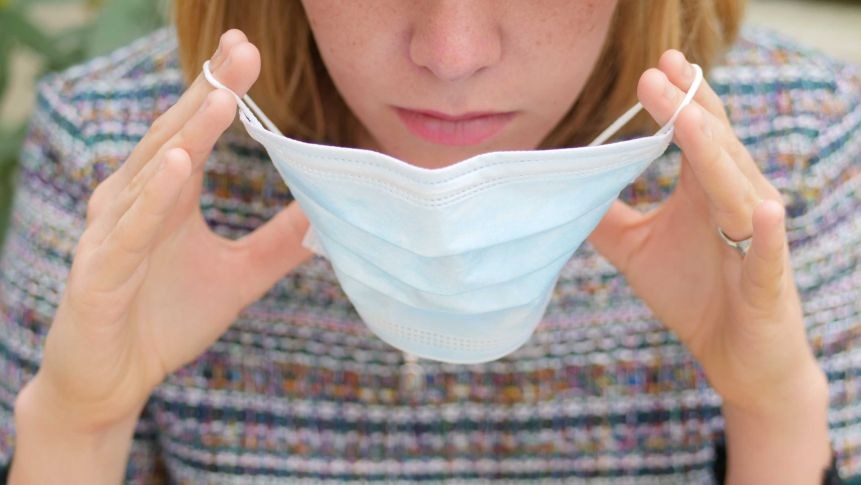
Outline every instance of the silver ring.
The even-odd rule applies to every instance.
[[[719,226],[717,229],[718,234],[725,244],[734,249],[744,258],[748,252],[751,245],[752,240],[752,236],[742,240],[736,241],[729,238],[723,231]]]

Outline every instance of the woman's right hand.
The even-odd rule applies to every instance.
[[[152,390],[170,373],[197,357],[229,327],[243,307],[256,300],[284,275],[311,255],[300,243],[308,224],[297,204],[292,203],[262,227],[236,242],[213,234],[202,216],[200,205],[204,164],[215,142],[235,117],[236,105],[231,93],[213,89],[200,74],[177,103],[156,120],[124,164],[95,190],[88,207],[87,226],[79,242],[64,293],[46,340],[41,368],[18,396],[28,402],[39,401],[40,409],[57,409],[79,429],[97,431],[137,417]],[[212,59],[213,74],[236,93],[245,93],[255,81],[260,71],[259,53],[241,31],[233,30],[224,34]]]

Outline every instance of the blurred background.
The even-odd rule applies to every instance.
[[[18,152],[35,99],[34,87],[37,80],[47,72],[60,70],[88,59],[106,53],[165,24],[170,7],[169,0],[0,0],[0,247],[3,240],[13,194]]]
[[[47,72],[61,69],[112,50],[165,24],[170,7],[170,0],[0,0],[0,245],[8,218],[8,210],[13,193],[18,151],[34,101],[34,87],[36,80]],[[749,0],[748,23],[769,27],[842,59],[861,65],[861,0]]]

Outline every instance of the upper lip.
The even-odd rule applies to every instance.
[[[511,114],[513,112],[487,111],[475,111],[454,115],[444,113],[432,110],[421,110],[405,108],[399,108],[399,109],[435,118],[446,121],[450,121],[454,122],[459,121],[463,121],[485,117]]]

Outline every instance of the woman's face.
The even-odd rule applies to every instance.
[[[594,67],[603,45],[618,0],[354,0],[302,0],[320,52],[339,93],[365,127],[357,145],[377,150],[422,167],[441,167],[487,151],[535,148],[571,108]]]

